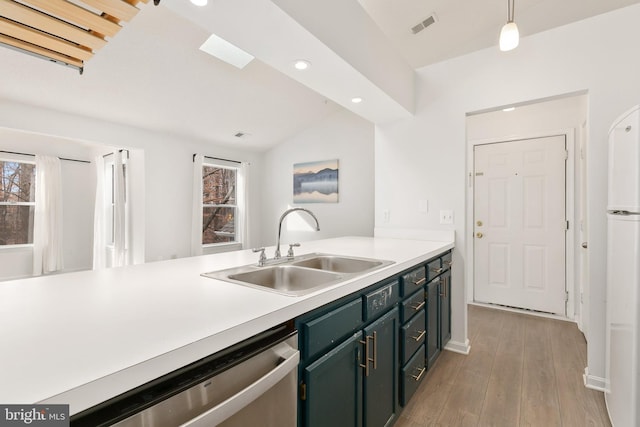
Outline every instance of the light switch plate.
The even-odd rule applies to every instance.
[[[440,213],[440,224],[453,224],[453,211],[451,210],[441,210]]]
[[[428,213],[428,200],[424,200],[424,199],[418,201],[418,212],[424,214]]]

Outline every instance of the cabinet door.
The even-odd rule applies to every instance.
[[[427,336],[426,349],[427,365],[430,369],[439,354],[439,334],[440,329],[439,316],[439,300],[440,284],[441,278],[437,278],[428,283],[427,288]]]
[[[398,341],[399,319],[398,308],[396,307],[390,312],[368,326],[364,331],[368,341],[370,360],[368,374],[364,378],[364,424],[368,427],[381,427],[392,424],[397,411],[398,367]],[[344,423],[338,423],[333,425],[349,425]]]
[[[439,348],[442,350],[451,338],[451,298],[450,294],[451,290],[451,272],[449,270],[441,276],[440,289],[440,329]]]
[[[303,370],[303,379],[305,390],[305,395],[302,401],[304,425],[309,427],[334,426],[347,426],[362,427],[362,399],[363,369],[359,366],[364,357],[361,341],[363,337],[359,331]]]

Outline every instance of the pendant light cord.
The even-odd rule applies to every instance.
[[[508,0],[508,22],[514,22],[515,6],[515,0]]]

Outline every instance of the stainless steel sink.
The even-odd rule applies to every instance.
[[[203,273],[203,276],[216,279],[291,296],[301,296],[327,286],[333,285],[394,263],[389,261],[315,253],[301,256],[290,259],[282,259],[275,264],[264,266],[250,265],[225,270]]]
[[[292,262],[291,265],[341,273],[360,273],[379,268],[392,263],[388,261],[360,258],[339,256],[333,255],[315,254],[312,257]]]
[[[318,270],[312,270],[289,265],[280,265],[276,266],[264,267],[253,271],[228,275],[229,279],[240,281],[272,289],[283,293],[299,295],[311,291],[321,285],[326,285],[330,283],[334,283],[342,279],[341,275],[329,272]]]

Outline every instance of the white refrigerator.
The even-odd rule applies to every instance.
[[[609,134],[608,191],[607,218],[608,223],[607,258],[606,373],[605,400],[613,427],[640,427],[640,106],[636,106],[619,117],[611,127]]]

